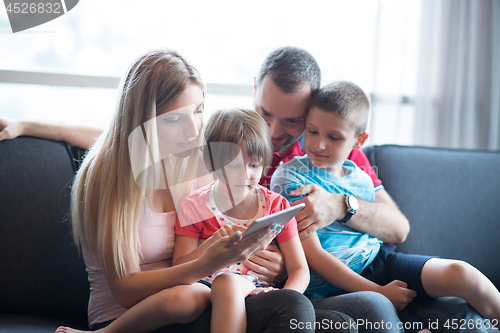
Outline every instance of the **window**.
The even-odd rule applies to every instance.
[[[20,71],[66,74],[76,83],[88,76],[113,78],[117,80],[123,76],[134,59],[148,49],[162,47],[176,49],[195,65],[208,85],[206,106],[207,116],[215,109],[232,106],[251,107],[251,95],[253,80],[265,55],[277,47],[287,45],[302,47],[315,56],[322,70],[322,84],[337,80],[351,80],[370,93],[374,93],[382,81],[375,77],[382,69],[393,85],[385,85],[381,92],[385,95],[409,93],[411,89],[402,92],[398,82],[393,82],[393,74],[401,71],[401,66],[384,67],[381,62],[379,42],[391,43],[387,50],[397,49],[399,40],[384,40],[380,35],[386,25],[380,25],[381,21],[402,24],[396,19],[401,11],[409,10],[396,5],[399,1],[390,1],[384,6],[372,0],[330,1],[270,1],[258,0],[250,2],[188,0],[184,1],[166,1],[84,0],[66,14],[50,22],[23,32],[11,34],[6,11],[0,10],[0,36],[2,48],[0,57],[0,90],[2,95],[0,115],[15,118],[30,118],[85,123],[104,127],[112,116],[117,94],[116,88],[62,86],[29,82],[18,84],[6,79],[6,70],[15,77]],[[391,57],[385,64],[397,64]],[[380,122],[372,122],[370,126],[375,126]]]

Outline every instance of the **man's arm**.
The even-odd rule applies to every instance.
[[[360,168],[368,174],[372,180],[374,187],[377,189],[374,202],[363,201],[358,198],[359,207],[357,212],[346,225],[356,230],[368,234],[381,240],[385,243],[400,243],[405,240],[409,232],[409,223],[390,196],[381,185],[382,181],[377,176],[364,152],[358,149],[353,149],[348,157],[352,161]],[[301,239],[306,238],[310,233],[326,226],[332,222],[343,218],[347,213],[344,195],[330,193],[320,187],[308,185],[294,194],[293,191],[289,194],[296,196],[308,195],[309,196],[296,201],[292,205],[302,202],[306,202],[306,208],[301,211],[296,217],[298,224]]]
[[[57,124],[53,124],[31,121],[17,120],[0,117],[0,140],[12,139],[21,136],[31,136],[54,140],[57,141],[65,141],[70,145],[87,149],[91,146],[97,137],[102,133],[102,129],[82,126],[76,126]]]
[[[347,225],[356,230],[368,234],[381,240],[385,243],[400,243],[405,240],[409,232],[409,222],[399,209],[388,193],[383,189],[376,192],[374,202],[370,202],[358,199],[359,207],[357,212],[349,221]],[[316,185],[305,185],[289,193],[294,196],[307,196],[292,203],[293,206],[303,202],[306,203],[306,207],[296,215],[301,239],[307,238],[311,233],[328,225],[334,221],[342,219],[347,213],[344,195],[340,194],[330,193]]]
[[[356,214],[347,223],[348,226],[354,229],[368,234],[381,240],[385,243],[400,243],[404,242],[410,230],[409,222],[386,191],[383,189],[375,192],[375,201],[371,202],[362,200],[358,200],[359,208]]]

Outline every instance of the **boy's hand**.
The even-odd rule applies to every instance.
[[[266,249],[258,253],[242,263],[251,270],[260,280],[270,283],[274,281],[286,277],[286,271],[284,262],[284,258],[282,254],[277,245],[271,243]]]
[[[317,230],[329,225],[334,221],[343,217],[346,213],[345,197],[342,194],[330,193],[319,186],[314,184],[309,184],[297,188],[289,193],[293,196],[300,196],[307,195],[307,196],[290,204],[294,206],[301,203],[305,203],[306,205],[295,217],[297,221],[299,234],[301,240],[306,239],[309,235]]]
[[[210,238],[211,240],[211,244],[215,243],[216,242],[221,238],[229,236],[238,231],[242,233],[247,229],[245,227],[233,224],[227,224],[214,233]]]
[[[395,280],[380,288],[379,292],[388,298],[393,304],[395,308],[399,311],[403,310],[413,299],[418,294],[412,290],[407,288],[407,283],[397,280]]]

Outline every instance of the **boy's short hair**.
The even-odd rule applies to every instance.
[[[355,131],[356,136],[362,133],[366,130],[370,106],[370,100],[367,94],[358,86],[352,82],[344,81],[336,81],[322,87],[319,91],[313,98],[310,104],[310,108],[316,107],[330,113],[334,113],[346,120]]]
[[[233,108],[231,109],[224,109],[216,111],[209,119],[205,129],[205,136],[206,146],[204,150],[203,157],[205,164],[210,172],[215,172],[219,170],[236,158],[240,151],[238,145],[243,139],[249,157],[261,160],[263,166],[263,170],[270,165],[272,158],[272,143],[269,131],[267,125],[262,117],[257,112],[250,110]]]
[[[266,75],[269,75],[275,85],[281,89],[286,93],[294,93],[305,84],[310,86],[313,95],[317,92],[320,87],[321,81],[321,74],[319,66],[313,56],[305,50],[297,47],[285,46],[272,51],[266,58],[262,64],[256,79],[256,85],[258,86]]]

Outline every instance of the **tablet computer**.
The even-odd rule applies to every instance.
[[[252,234],[275,223],[285,226],[297,213],[305,207],[305,202],[297,205],[274,213],[257,219],[247,228],[243,234],[243,238],[247,237]]]

